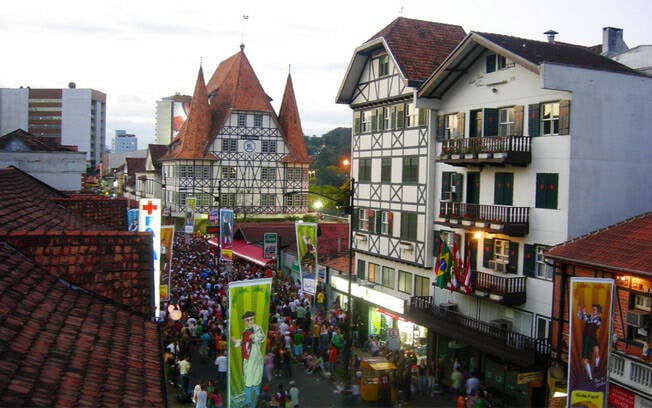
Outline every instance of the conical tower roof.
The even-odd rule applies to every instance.
[[[279,113],[279,121],[281,129],[286,136],[287,142],[296,162],[310,162],[305,145],[304,136],[297,104],[292,81],[291,74],[288,74],[286,85]]]

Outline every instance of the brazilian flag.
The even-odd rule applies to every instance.
[[[435,266],[436,282],[436,286],[440,288],[445,288],[450,278],[453,259],[452,258],[452,254],[446,242],[442,239],[440,243],[438,258],[437,262]]]

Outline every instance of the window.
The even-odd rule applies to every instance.
[[[489,73],[504,69],[514,64],[508,65],[505,57],[500,55],[493,54],[486,56],[486,73]]]
[[[462,192],[463,177],[464,175],[460,173],[450,172],[442,172],[442,180],[441,187],[442,185],[441,195],[442,193],[441,200],[444,201],[448,201],[461,202],[463,196]]]
[[[535,202],[536,208],[557,209],[558,199],[558,174],[552,173],[537,173],[536,178],[536,200]]]
[[[652,297],[638,294],[635,294],[634,297],[633,308],[638,309],[649,311],[647,312],[652,311]]]
[[[223,166],[221,169],[221,178],[225,180],[235,180],[237,177],[237,168],[234,166]]]
[[[264,181],[272,181],[276,180],[276,168],[272,167],[263,167],[261,170],[261,180]]]
[[[357,262],[357,268],[356,270],[357,278],[362,279],[366,278],[365,277],[365,274],[366,262],[363,260],[358,259]]]
[[[220,206],[223,208],[231,208],[235,207],[235,193],[222,193],[221,197],[220,198]]]
[[[494,259],[496,263],[507,264],[509,261],[509,241],[496,239],[494,241]]]
[[[513,173],[504,173],[498,172],[495,174],[494,191],[494,205],[506,205],[511,206],[513,201]]]
[[[238,116],[238,127],[246,127],[247,123],[247,115],[243,113],[239,113]]]
[[[222,151],[225,152],[237,152],[237,140],[235,139],[223,139],[222,142]]]
[[[498,136],[510,136],[514,135],[514,127],[515,123],[514,116],[514,110],[511,106],[510,108],[503,108],[499,109]]]
[[[260,195],[260,205],[264,207],[274,207],[276,203],[275,198],[276,198],[275,194],[265,193],[264,193]]]
[[[262,153],[277,153],[277,143],[276,141],[268,140],[263,140],[261,144],[261,149]]]
[[[537,339],[548,339],[550,331],[551,323],[550,319],[540,316],[536,316],[536,331],[535,335]]]
[[[408,156],[403,158],[403,166],[402,181],[405,183],[418,182],[419,170],[419,156]]]
[[[387,55],[383,55],[385,56],[381,56],[378,60],[379,68],[379,75],[380,77],[387,76],[389,73],[389,60]]]
[[[378,264],[370,263],[369,262],[369,266],[367,280],[370,282],[372,282],[380,284],[381,274],[380,266]]]
[[[391,170],[392,158],[388,157],[385,157],[381,159],[381,182],[386,183],[391,182]]]
[[[410,273],[405,271],[399,270],[398,273],[398,290],[401,292],[406,293],[410,295],[412,294],[412,285],[413,275]]]
[[[428,278],[417,275],[414,275],[414,296],[430,296],[430,279]]]
[[[298,193],[300,194],[296,194],[285,196],[284,197],[284,205],[290,207],[306,207],[307,205],[307,193]]]
[[[419,110],[415,107],[413,103],[406,104],[406,110],[405,114],[406,118],[406,126],[407,128],[412,127],[414,127],[418,125],[419,114]]]
[[[535,265],[535,269],[534,273],[536,277],[547,280],[552,280],[553,276],[554,268],[553,266],[545,262],[544,251],[548,248],[544,246],[536,246],[535,250],[536,252]]]
[[[254,127],[259,128],[261,128],[263,124],[263,115],[259,113],[255,114],[254,115]]]
[[[382,286],[387,288],[394,289],[395,285],[394,279],[395,277],[395,270],[392,268],[383,265],[382,270]]]
[[[381,214],[381,228],[380,233],[384,235],[391,235],[392,233],[392,222],[393,216],[392,212],[388,211],[382,211]]]
[[[384,107],[383,110],[382,125],[384,130],[391,130],[392,126],[392,122],[393,112],[394,112],[393,107]]]
[[[371,180],[371,158],[361,158],[359,161],[359,168],[358,181],[361,182],[370,182]]]
[[[400,238],[404,240],[411,241],[416,241],[417,233],[417,214],[410,212],[401,212],[401,231]]]
[[[541,104],[541,117],[542,135],[559,135],[559,103],[557,102],[555,103],[547,103]]]
[[[444,116],[444,132],[443,139],[452,139],[457,137],[458,126],[457,119],[457,114],[450,114]]]
[[[302,181],[306,178],[307,174],[307,170],[306,170],[302,168],[292,167],[287,169],[287,179],[291,181]]]
[[[358,228],[363,231],[369,231],[369,210],[365,209],[359,209],[358,216],[359,214],[359,223]]]
[[[371,131],[371,111],[362,111],[361,114],[361,131],[362,133]]]

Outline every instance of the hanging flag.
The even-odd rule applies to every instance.
[[[449,288],[450,288],[451,293],[457,289],[459,285],[460,275],[462,262],[459,249],[457,243],[458,242],[454,242],[453,249],[453,259],[451,267]]]
[[[472,284],[471,277],[471,271],[470,267],[471,261],[470,246],[467,242],[465,253],[464,268],[464,272],[462,285],[465,293],[470,296],[472,290],[471,285]]]
[[[437,287],[441,288],[445,287],[450,278],[450,274],[452,265],[452,255],[448,246],[444,240],[440,240],[440,248],[437,265],[436,274],[436,283]]]

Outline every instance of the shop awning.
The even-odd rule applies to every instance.
[[[263,248],[257,245],[249,244],[245,241],[241,240],[234,240],[233,242],[232,249],[233,255],[258,265],[261,266],[265,266],[269,263],[273,263],[275,261],[272,259],[267,259],[263,258]]]

